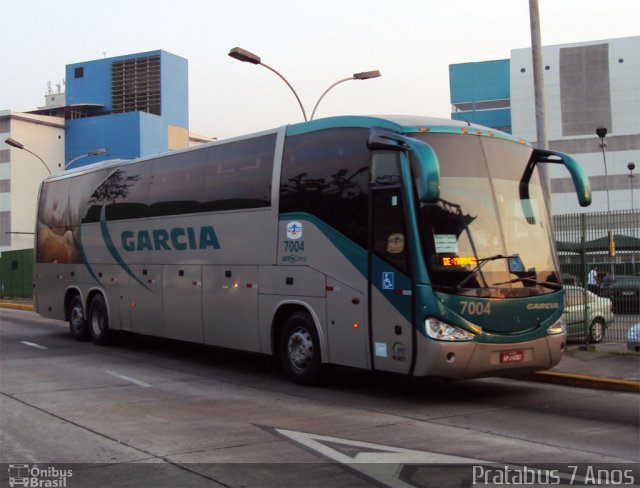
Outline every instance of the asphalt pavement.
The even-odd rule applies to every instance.
[[[627,351],[627,343],[604,343],[590,346],[574,344],[569,344],[561,362],[549,371],[520,375],[516,378],[529,381],[539,381],[577,387],[640,393],[640,353]],[[29,311],[33,311],[33,301],[28,299],[0,299],[0,308],[8,308]]]

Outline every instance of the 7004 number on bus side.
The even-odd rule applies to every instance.
[[[304,252],[304,241],[302,240],[285,240],[284,243],[284,251],[285,253],[292,252]]]
[[[471,315],[491,315],[491,302],[460,301],[462,307],[461,312],[462,315],[466,314]]]

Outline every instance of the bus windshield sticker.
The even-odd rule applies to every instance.
[[[436,253],[440,254],[447,253],[458,253],[457,239],[455,234],[434,234],[435,247]]]
[[[302,238],[302,231],[303,227],[301,222],[294,221],[287,224],[286,232],[287,238],[296,240]]]
[[[521,256],[513,256],[515,257],[510,257],[508,261],[509,267],[509,271],[512,273],[524,272],[525,270],[524,265],[520,257]]]

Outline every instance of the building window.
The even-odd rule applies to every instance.
[[[11,246],[11,211],[2,211],[0,214],[0,246]]]
[[[468,102],[458,102],[453,104],[452,109],[454,113],[474,111],[498,109],[510,108],[510,99],[497,99],[495,100],[487,100]]]
[[[137,112],[145,112],[161,116],[161,88],[160,65],[160,56],[143,57],[114,62],[111,66],[112,96],[112,113]]]
[[[82,67],[76,67],[74,70],[74,76],[76,79],[85,77],[84,76],[84,68]]]
[[[11,118],[7,117],[6,118],[0,119],[0,133],[6,133],[10,132],[10,119]]]
[[[11,190],[11,180],[9,179],[0,179],[0,193],[9,193]]]
[[[0,150],[0,163],[9,163],[10,161],[10,150],[8,149],[3,149],[5,150]]]

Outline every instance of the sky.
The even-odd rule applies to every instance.
[[[383,77],[364,81],[355,80],[338,85],[327,94],[317,110],[316,117],[353,114],[407,114],[450,118],[448,68],[449,64],[509,58],[511,49],[530,47],[529,0],[101,0],[0,0],[3,19],[0,80],[0,110],[27,111],[43,105],[48,81],[54,88],[64,80],[66,64],[161,49],[189,60],[189,130],[205,136],[224,138],[264,130],[304,120],[297,100],[283,81],[264,67],[240,62],[226,55],[236,45],[259,55],[264,62],[284,75],[298,93],[309,115],[323,91],[336,81],[361,71],[380,70]],[[543,46],[640,35],[640,0],[539,0]]]

